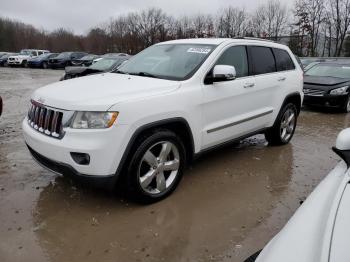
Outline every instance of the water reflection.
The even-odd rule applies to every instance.
[[[264,139],[259,137],[247,140],[240,144],[215,151],[202,157],[188,170],[178,190],[169,198],[159,203],[149,206],[141,206],[90,189],[78,188],[67,180],[59,177],[42,191],[36,206],[34,220],[37,228],[36,235],[40,244],[52,261],[77,261],[83,259],[87,261],[108,261],[118,258],[118,261],[142,261],[147,258],[153,261],[189,261],[195,259],[206,259],[227,249],[243,238],[246,232],[259,223],[259,219],[267,215],[273,204],[288,186],[293,170],[293,145],[282,147],[266,147]]]

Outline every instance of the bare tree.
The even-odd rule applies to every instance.
[[[350,23],[350,0],[332,0],[328,5],[328,14],[329,24],[331,25],[331,29],[330,36],[335,39],[335,43],[334,56],[340,56],[342,51],[344,42]]]
[[[221,37],[227,37],[232,38],[230,37],[244,36],[247,30],[247,25],[248,21],[247,18],[248,16],[245,10],[246,9],[241,9],[233,7],[227,7],[220,12],[217,18],[216,27],[217,35]]]

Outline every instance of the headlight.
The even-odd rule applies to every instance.
[[[346,94],[348,93],[347,89],[348,91],[349,86],[345,86],[343,87],[337,88],[330,91],[330,94],[333,95],[341,95]]]
[[[78,129],[102,129],[111,127],[114,123],[117,118],[118,114],[118,112],[76,112],[76,113],[72,122],[71,127],[71,128]]]

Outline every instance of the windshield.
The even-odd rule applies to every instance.
[[[64,52],[62,53],[61,53],[56,57],[57,59],[68,58],[71,54],[71,52]]]
[[[183,80],[187,79],[193,75],[209,55],[215,48],[216,46],[212,45],[192,44],[162,44],[152,46],[146,49],[131,59],[119,68],[118,72],[123,73],[140,75],[145,76],[151,76],[164,79],[175,80]]]
[[[29,50],[21,50],[20,53],[20,55],[30,55],[33,53]]]
[[[90,66],[88,67],[91,69],[101,71],[107,71],[113,69],[114,65],[120,63],[121,63],[122,59],[115,59],[103,58],[101,59]]]
[[[88,55],[84,56],[80,59],[83,60],[91,60],[95,59],[96,56],[94,55]]]
[[[331,77],[346,78],[350,78],[350,64],[349,66],[345,65],[332,65],[321,64],[311,67],[305,74],[309,76],[318,76]]]

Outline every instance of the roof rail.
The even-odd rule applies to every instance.
[[[236,37],[233,39],[243,39],[248,40],[263,41],[275,43],[275,41],[267,39],[254,37]]]

